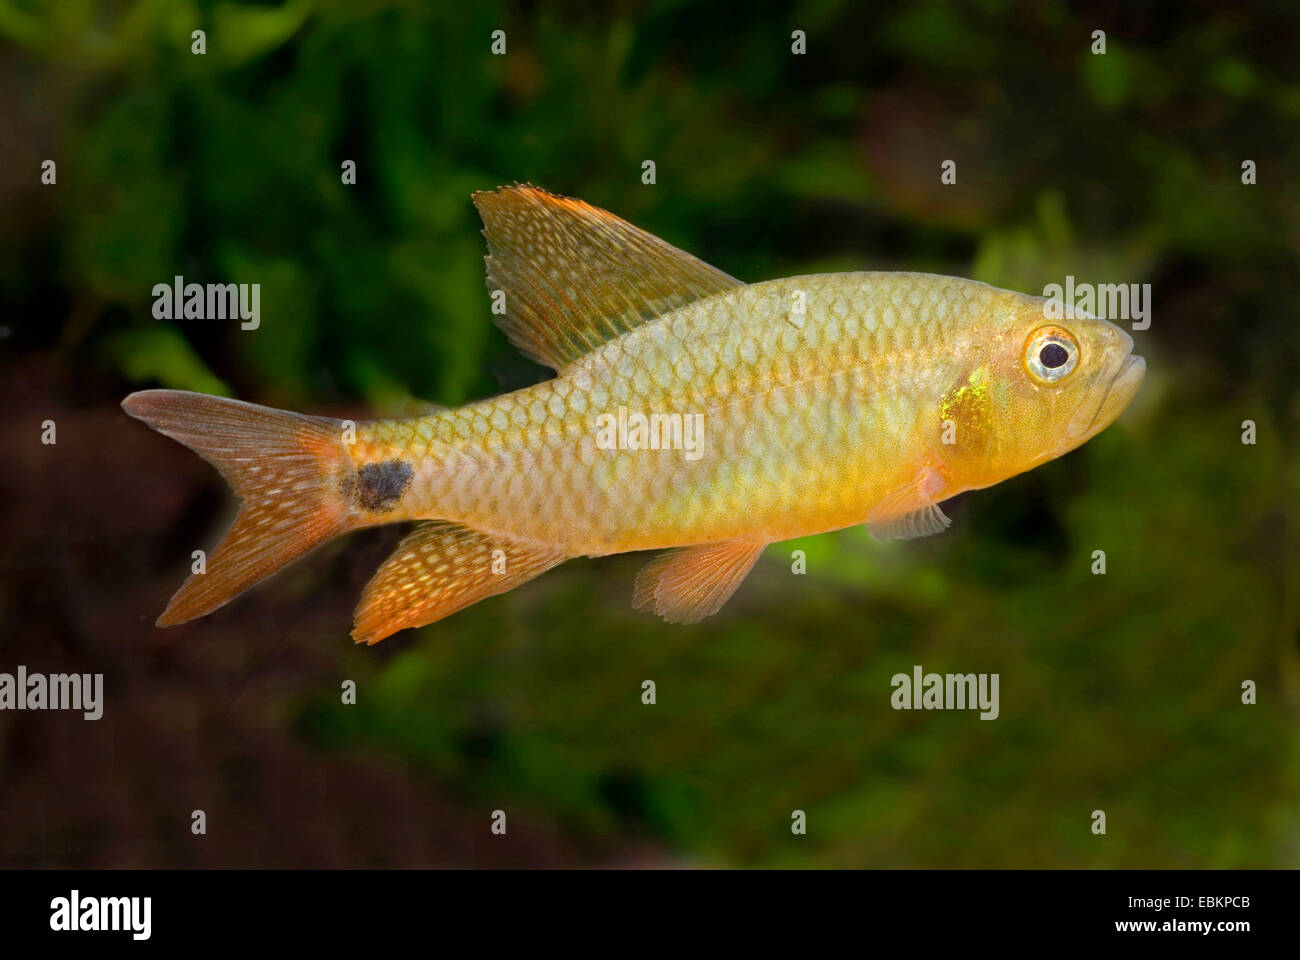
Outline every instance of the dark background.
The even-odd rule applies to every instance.
[[[1297,19],[1290,5],[939,3],[691,4],[0,2],[0,670],[104,672],[105,715],[0,712],[0,866],[388,865],[1094,866],[1223,867],[1300,865],[1300,617],[1295,526],[1300,367]],[[132,389],[166,385],[338,417],[401,416],[414,398],[451,405],[536,382],[547,373],[517,355],[490,321],[472,192],[519,180],[588,199],[746,280],[843,269],[913,269],[967,276],[1031,293],[1065,280],[1153,284],[1153,325],[1135,336],[1148,379],[1122,420],[1076,453],[944,507],[956,522],[944,537],[882,545],[856,529],[771,548],[724,612],[697,627],[674,627],[629,609],[638,556],[572,562],[515,592],[368,649],[349,643],[350,615],[362,585],[403,531],[378,529],[336,541],[202,621],[162,631],[151,625],[188,570],[191,549],[212,546],[234,507],[217,474],[197,457],[125,416],[117,404]],[[1002,716],[891,710],[889,677],[920,663],[929,672],[999,672]],[[179,273],[188,281],[261,283],[262,325],[152,319],[152,286]],[[488,832],[496,808],[510,814],[506,838]],[[794,808],[808,812],[808,836],[790,835]],[[190,835],[191,810],[207,812],[208,835]],[[807,550],[808,575],[790,575],[794,548]],[[1092,550],[1107,550],[1108,575],[1090,574]],[[507,55],[490,55],[492,30],[507,31]],[[1107,811],[1108,835],[1090,833],[1092,810]],[[343,680],[358,684],[357,706],[339,704]],[[207,55],[190,54],[194,28],[207,30]],[[658,704],[640,704],[644,679],[658,682]],[[807,55],[791,55],[793,29],[807,31]],[[940,164],[957,161],[957,185],[940,184]],[[43,420],[57,421],[57,445],[40,444]],[[1241,705],[1242,681],[1258,684],[1258,705]],[[57,185],[40,184],[44,159],[57,161]],[[340,184],[340,163],[352,159],[358,184]],[[1095,29],[1106,30],[1107,54],[1089,53]],[[1246,159],[1258,164],[1258,185],[1240,183]],[[1240,443],[1245,419],[1257,423],[1258,444]],[[640,183],[645,159],[657,162],[657,184]]]

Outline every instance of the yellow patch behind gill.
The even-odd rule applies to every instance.
[[[994,385],[990,377],[988,368],[985,364],[971,372],[965,381],[957,383],[945,393],[940,402],[941,438],[945,444],[941,449],[945,452],[959,456],[982,455],[991,452],[994,436],[992,426],[995,413],[993,399]]]

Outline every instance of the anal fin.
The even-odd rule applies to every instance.
[[[635,609],[654,613],[672,623],[694,623],[716,613],[735,591],[754,565],[766,544],[747,539],[675,549],[662,554],[640,571],[636,580],[633,603]]]
[[[509,591],[567,559],[564,553],[508,540],[442,520],[424,522],[400,542],[393,554],[383,563],[365,587],[355,615],[353,638],[358,643],[374,644],[400,630],[430,624],[487,597]]]

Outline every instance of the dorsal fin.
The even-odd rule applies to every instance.
[[[486,258],[488,290],[504,290],[506,314],[496,319],[511,341],[530,358],[560,371],[588,352],[648,321],[687,304],[743,284],[736,279],[610,213],[578,200],[554,195],[533,186],[518,184],[474,194],[473,199],[483,221],[489,252]]]

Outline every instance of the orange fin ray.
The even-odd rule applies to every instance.
[[[662,554],[641,570],[636,579],[633,601],[634,609],[655,613],[672,623],[695,623],[719,611],[754,566],[766,543],[746,540],[738,540],[676,549]]]
[[[359,643],[373,644],[405,628],[423,626],[446,617],[485,598],[511,590],[569,558],[562,552],[506,540],[458,524],[442,521],[428,521],[421,524],[401,542],[364,588],[355,616],[353,639]]]
[[[160,627],[177,624],[205,615],[322,542],[350,528],[349,510],[337,486],[342,439],[341,422],[326,418],[306,416],[225,398],[174,390],[148,390],[131,394],[121,404],[127,413],[195,451],[216,467],[243,501],[235,521],[205,561],[205,572],[192,574],[173,597],[157,623]]]
[[[519,184],[474,194],[473,199],[482,219],[489,252],[486,258],[488,290],[504,292],[506,313],[496,319],[513,344],[530,358],[559,371],[603,344],[669,311],[745,284],[689,254],[607,212],[579,200],[554,195],[533,186]]]

